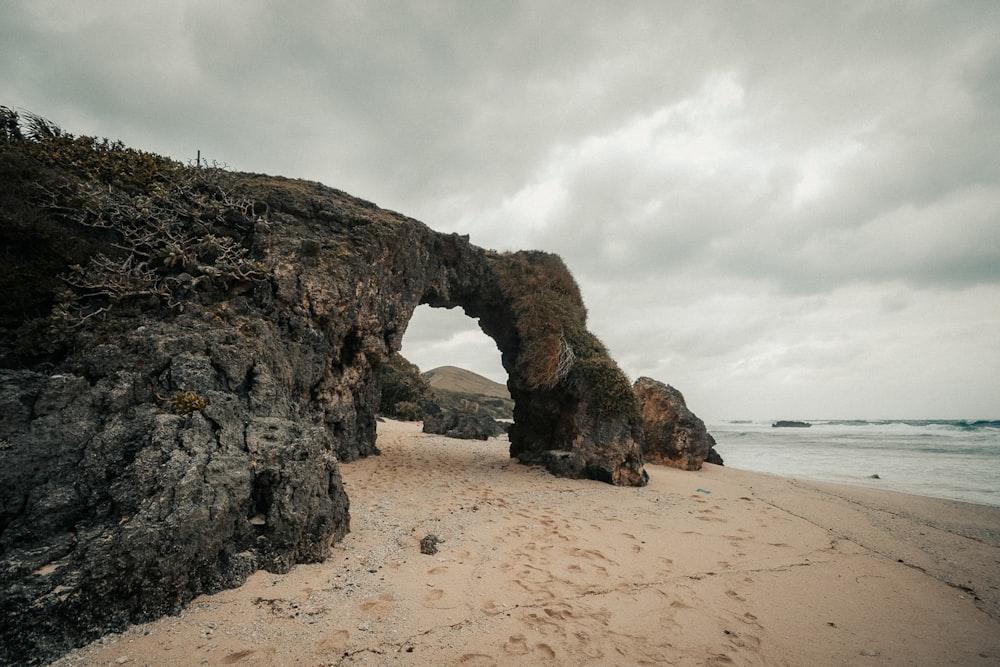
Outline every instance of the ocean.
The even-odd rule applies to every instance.
[[[706,425],[717,442],[716,449],[729,467],[809,480],[834,482],[987,505],[1000,506],[1000,421],[889,420],[879,421],[845,420],[809,420],[810,428],[772,427],[772,422],[744,421],[723,421]]]

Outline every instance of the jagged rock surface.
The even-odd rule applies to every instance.
[[[460,439],[473,439],[484,440],[501,435],[507,428],[488,414],[472,410],[450,409],[444,409],[429,403],[425,405],[422,417],[423,424],[422,429],[423,433],[437,434]]]
[[[624,484],[645,484],[634,399],[622,399],[623,375],[586,330],[577,291],[567,290],[574,315],[542,332],[557,354],[573,341],[577,359],[541,385],[529,354],[535,332],[519,313],[513,282],[501,280],[511,265],[526,266],[561,284],[573,283],[561,262],[539,252],[502,255],[476,247],[463,236],[438,234],[423,224],[319,184],[255,175],[182,170],[183,183],[147,154],[118,154],[105,146],[94,161],[78,141],[58,141],[49,153],[0,142],[0,242],[7,258],[0,277],[11,296],[0,308],[0,664],[37,664],[109,631],[178,610],[196,595],[238,585],[258,567],[281,573],[296,563],[320,560],[349,527],[348,505],[337,463],[376,454],[377,367],[398,349],[415,306],[460,307],[497,341],[516,406],[510,454],[560,474]],[[64,308],[57,273],[68,272],[79,293]],[[121,159],[154,171],[147,188],[133,170],[115,166]],[[143,288],[120,287],[116,270]]]
[[[647,377],[641,377],[633,384],[642,418],[641,446],[646,461],[687,470],[700,470],[705,461],[721,465],[722,459],[715,450],[715,440],[707,431],[704,422],[687,408],[683,395],[675,388]]]

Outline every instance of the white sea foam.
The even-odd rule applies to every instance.
[[[770,422],[716,422],[708,427],[727,466],[795,478],[851,484],[975,503],[1000,506],[1000,421],[980,422],[921,420],[848,421],[840,420],[813,420],[811,428],[773,428]]]

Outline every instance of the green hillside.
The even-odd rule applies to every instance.
[[[467,370],[451,366],[442,366],[423,373],[423,377],[428,383],[442,408],[453,409],[473,404],[478,406],[479,410],[485,410],[496,419],[511,419],[513,414],[513,403],[506,386]]]

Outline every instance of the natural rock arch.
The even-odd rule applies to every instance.
[[[585,313],[577,286],[558,257],[538,252],[500,254],[316,183],[190,168],[144,153],[69,135],[29,142],[15,138],[0,145],[0,241],[6,261],[0,273],[0,509],[0,663],[44,662],[103,633],[178,610],[196,595],[238,585],[254,570],[287,571],[293,564],[321,560],[349,527],[348,500],[339,476],[339,463],[376,453],[377,370],[400,345],[416,306],[461,307],[498,344],[516,409],[510,453],[526,463],[540,463],[556,474],[637,486],[646,482],[638,440],[638,412],[628,381],[585,325]]]
[[[523,463],[543,464],[556,475],[591,478],[619,485],[644,485],[647,480],[639,447],[639,418],[629,381],[609,357],[603,345],[585,327],[586,310],[575,281],[558,256],[540,252],[497,253],[473,247],[465,236],[436,236],[432,255],[440,262],[420,298],[420,304],[446,308],[461,307],[499,347],[503,367],[508,373],[508,388],[515,403],[510,452]]]

